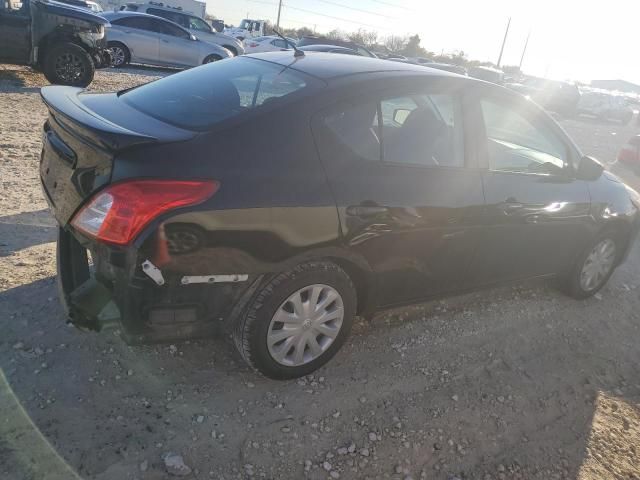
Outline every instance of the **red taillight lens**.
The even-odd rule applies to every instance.
[[[640,162],[640,147],[631,144],[627,144],[619,151],[618,156],[618,161],[629,163],[636,163]]]
[[[201,203],[215,194],[219,187],[219,183],[215,181],[135,180],[112,185],[100,192],[76,214],[71,223],[78,230],[103,242],[120,245],[129,244],[151,221],[167,211],[177,208]]]

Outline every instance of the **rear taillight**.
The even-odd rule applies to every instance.
[[[632,144],[626,144],[621,149],[618,154],[618,161],[630,163],[635,163],[640,162],[640,147]]]
[[[258,46],[260,44],[256,43],[251,43],[248,45],[252,48],[254,48]]]
[[[219,187],[219,183],[215,181],[146,180],[133,180],[112,185],[97,194],[76,214],[71,223],[74,228],[100,241],[118,245],[127,245],[155,218],[169,210],[201,203],[215,194]]]

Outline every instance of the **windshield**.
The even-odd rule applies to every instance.
[[[247,19],[243,19],[240,24],[239,27],[241,29],[250,29],[252,22],[252,21]]]
[[[247,58],[234,58],[234,59],[217,62],[189,70],[142,86],[121,94],[120,98],[133,107],[159,120],[187,129],[204,130],[223,120],[242,114],[262,105],[267,102],[277,102],[307,87],[312,80],[299,72],[268,62]]]

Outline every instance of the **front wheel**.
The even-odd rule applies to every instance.
[[[607,232],[597,237],[595,241],[591,243],[579,257],[574,267],[567,278],[566,286],[566,290],[569,295],[575,298],[580,299],[588,298],[598,292],[606,283],[612,274],[616,266],[618,258],[621,252],[620,242],[617,236],[612,232]]]
[[[92,82],[95,72],[95,65],[90,55],[78,45],[68,42],[53,45],[46,53],[43,63],[43,72],[47,80],[51,83],[79,87],[86,87]]]
[[[120,42],[113,41],[115,42],[108,42],[108,48],[111,50],[112,64],[115,67],[122,67],[126,65],[130,62],[131,57],[129,49],[125,45]]]
[[[204,59],[203,64],[206,64],[215,62],[220,60],[223,58],[219,55],[215,54],[210,54],[212,55],[209,55]]]
[[[356,309],[356,296],[355,289],[348,275],[338,266],[331,262],[317,261],[301,265],[289,272],[281,273],[268,282],[250,303],[242,317],[234,327],[233,336],[236,346],[248,364],[269,378],[278,379],[296,378],[311,373],[329,361],[342,346],[349,334]]]

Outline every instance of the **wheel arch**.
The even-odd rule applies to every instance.
[[[626,257],[629,250],[633,227],[628,221],[623,218],[614,218],[609,220],[604,224],[601,227],[598,232],[597,236],[601,236],[610,233],[616,237],[621,243],[621,248],[617,255],[616,264],[618,265],[623,262]]]
[[[57,27],[39,40],[38,45],[39,50],[38,53],[37,64],[41,67],[43,66],[43,62],[49,49],[59,43],[69,42],[74,44],[86,51],[92,58],[91,52],[85,44],[78,38],[76,30],[70,26],[62,25]]]

